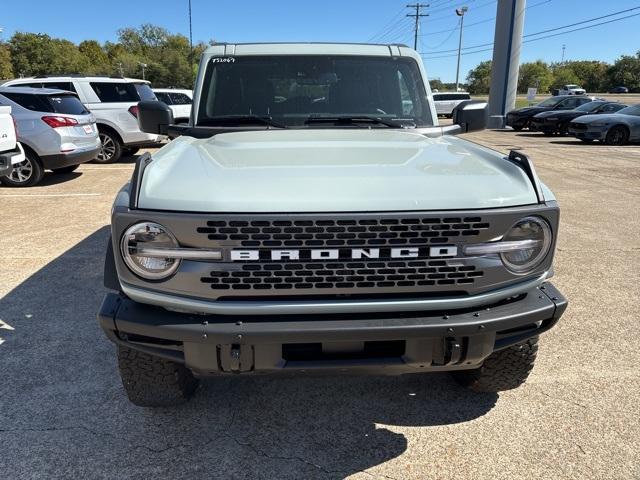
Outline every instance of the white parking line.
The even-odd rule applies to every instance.
[[[14,198],[25,197],[78,197],[97,196],[101,196],[101,193],[70,193],[66,194],[62,193],[58,194],[53,193],[51,194],[41,194],[36,193],[32,194],[0,194],[0,198],[4,197],[5,198],[11,198],[16,197]]]

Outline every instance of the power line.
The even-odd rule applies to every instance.
[[[597,20],[610,17],[635,10],[640,9],[640,5],[632,8],[623,10],[609,14],[570,24],[559,27],[553,28],[530,34],[524,35],[523,38],[526,38],[539,35],[546,33],[555,31],[587,23],[590,23]],[[466,47],[462,50],[470,50],[493,45],[493,42],[489,42],[488,43],[480,44]],[[452,52],[456,52],[458,49],[451,49],[447,50],[444,50],[429,52],[431,54],[447,53]],[[624,17],[620,19],[628,18],[629,17]]]
[[[403,7],[386,23],[384,27],[383,27],[375,34],[370,37],[367,41],[368,42],[372,41],[376,38],[382,36],[387,30],[387,29],[391,28],[393,24],[400,20],[404,19],[405,7]]]
[[[632,18],[640,15],[640,12],[635,14],[602,22],[595,24],[577,28],[563,32],[561,32],[536,38],[532,38],[528,40],[525,40],[521,43],[528,43],[549,38],[560,36],[566,34],[591,28]],[[468,52],[463,52],[462,55],[469,55],[484,52],[491,51],[493,48],[487,48]],[[425,59],[433,59],[455,57],[456,55],[449,54],[447,55],[435,56],[431,57],[422,55]],[[540,35],[540,32],[532,34],[526,35],[524,37]],[[559,27],[553,30],[557,30],[563,28],[567,28],[567,26],[563,27]],[[597,17],[601,19],[605,17]],[[639,6],[634,9],[640,8]],[[473,46],[468,48],[474,48]]]
[[[464,25],[466,29],[467,28],[478,25],[490,22],[495,20],[497,18],[494,16],[489,18],[488,18]],[[444,30],[430,32],[421,34],[423,36],[431,36],[436,35],[442,33],[449,33],[451,29],[442,29]],[[527,6],[526,9],[533,8],[545,4],[549,3],[554,0],[544,0],[537,3]],[[475,7],[477,8],[482,6],[482,5]]]

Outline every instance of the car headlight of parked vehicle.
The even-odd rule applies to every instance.
[[[170,276],[178,269],[181,260],[171,256],[172,249],[176,249],[179,245],[174,235],[166,228],[160,224],[149,222],[142,222],[129,227],[122,236],[120,246],[122,256],[129,269],[138,276],[152,280],[161,280]]]
[[[526,274],[534,270],[545,259],[552,245],[552,234],[551,229],[545,220],[536,216],[530,216],[522,219],[512,226],[500,241],[466,246],[463,251],[467,255],[480,255],[499,254],[503,263],[508,270],[516,274]]]

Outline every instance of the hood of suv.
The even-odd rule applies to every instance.
[[[415,133],[397,130],[367,129],[306,129],[302,130],[270,130],[221,134],[208,139],[178,138],[153,155],[154,160],[145,169],[139,193],[138,204],[140,208],[179,211],[206,212],[366,212],[490,208],[531,204],[537,201],[533,187],[525,173],[501,154],[454,136],[431,138]]]

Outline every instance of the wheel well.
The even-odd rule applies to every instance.
[[[30,155],[34,159],[38,161],[42,166],[42,162],[39,155],[35,151],[33,148],[23,142],[20,142],[22,146],[24,151]]]
[[[123,142],[122,138],[116,130],[108,125],[100,123],[97,123],[97,127],[99,131],[103,131],[108,132],[115,136],[118,141],[119,141],[122,146]]]
[[[621,127],[626,130],[627,134],[630,134],[630,130],[628,126],[624,124],[617,124],[612,126],[611,126],[607,132],[608,133],[614,129],[615,128]]]

